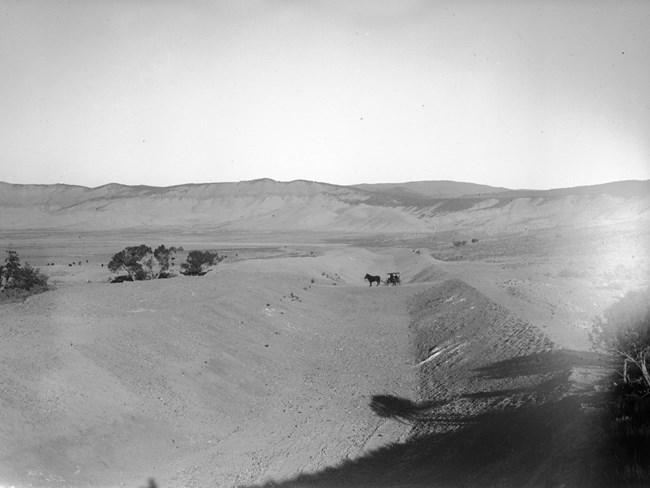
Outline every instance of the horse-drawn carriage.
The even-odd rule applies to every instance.
[[[387,274],[390,276],[383,282],[386,286],[391,284],[394,286],[401,283],[400,278],[400,272],[391,272]],[[382,281],[380,276],[374,276],[369,274],[365,274],[364,280],[368,281],[370,286],[372,287],[372,283],[376,283],[378,287]]]
[[[400,284],[400,273],[398,272],[392,272],[388,273],[389,277],[386,280],[386,285],[392,284],[394,286]]]

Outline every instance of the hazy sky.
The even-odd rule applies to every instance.
[[[307,179],[339,184],[425,180],[456,180],[516,188],[553,188],[650,177],[650,1],[615,0],[410,1],[316,0],[201,1],[179,0],[0,0],[0,180],[15,183],[64,183],[96,186],[111,182],[165,186],[188,182],[235,181],[267,177],[279,180]]]

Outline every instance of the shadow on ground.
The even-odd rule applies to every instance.
[[[575,368],[601,367],[603,358],[592,354],[569,351],[551,351],[498,362],[476,370],[478,377],[501,378],[546,373],[551,379],[530,389],[504,389],[496,391],[479,391],[452,398],[417,402],[391,395],[376,395],[370,401],[369,408],[380,417],[409,423],[413,426],[411,438],[404,443],[387,445],[357,459],[349,460],[317,472],[301,473],[290,479],[268,481],[247,488],[292,487],[474,487],[478,486],[519,487],[594,487],[617,486],[608,457],[606,428],[603,416],[606,393],[600,393],[592,387],[588,391],[570,388],[568,380]],[[484,398],[504,400],[523,393],[544,401],[489,410],[470,415],[453,409],[460,399],[465,402],[482,402]]]
[[[372,397],[369,407],[376,415],[383,418],[389,418],[404,423],[422,422],[426,417],[427,412],[436,407],[441,406],[447,403],[446,400],[417,403],[407,399],[391,395],[376,395]]]
[[[610,360],[609,356],[585,351],[561,350],[552,350],[523,356],[519,356],[490,364],[477,370],[480,376],[492,379],[511,378],[541,374],[569,372],[575,368],[589,368],[600,369],[607,366]]]

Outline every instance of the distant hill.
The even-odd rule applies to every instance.
[[[650,195],[650,180],[628,180],[595,185],[545,190],[510,190],[499,192],[491,193],[490,196],[500,198],[521,198],[526,197],[530,198],[547,197],[545,198],[573,195],[605,195],[625,197],[644,196]]]
[[[422,181],[399,183],[364,184],[354,185],[354,188],[376,192],[386,192],[396,194],[410,194],[431,199],[452,198],[478,194],[484,194],[508,191],[506,188],[496,187],[471,183],[457,182],[445,180],[438,181]]]
[[[650,220],[650,181],[625,181],[592,186],[549,190],[512,190],[468,183],[440,181],[344,186],[302,180],[280,182],[268,179],[231,183],[186,184],[168,187],[131,186],[112,183],[95,188],[59,184],[51,185],[19,185],[0,182],[0,229],[7,230],[65,228],[106,230],[110,229],[183,227],[197,229],[243,230],[257,232],[284,232],[303,231],[361,233],[424,233],[443,230],[459,230],[464,228],[491,233],[567,225],[593,225],[610,222]]]

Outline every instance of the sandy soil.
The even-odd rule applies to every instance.
[[[647,283],[648,256],[641,239],[619,241],[601,231],[601,246],[580,246],[580,239],[564,239],[552,246],[549,235],[539,234],[547,253],[531,253],[527,234],[479,241],[486,254],[458,260],[440,260],[431,241],[425,247],[419,238],[404,236],[383,247],[318,240],[266,237],[257,245],[229,242],[228,259],[206,276],[110,285],[105,263],[114,243],[86,237],[83,253],[70,238],[48,243],[32,235],[24,253],[55,280],[56,289],[19,303],[0,305],[0,485],[22,487],[141,487],[153,476],[160,487],[249,486],[591,486],[605,481],[598,380],[603,376],[603,359],[588,352],[587,329],[591,319],[625,291]],[[383,274],[401,270],[404,285],[370,287],[361,279],[365,273]],[[178,240],[156,241],[174,244],[192,236],[171,236]],[[82,265],[67,266],[75,255]]]

